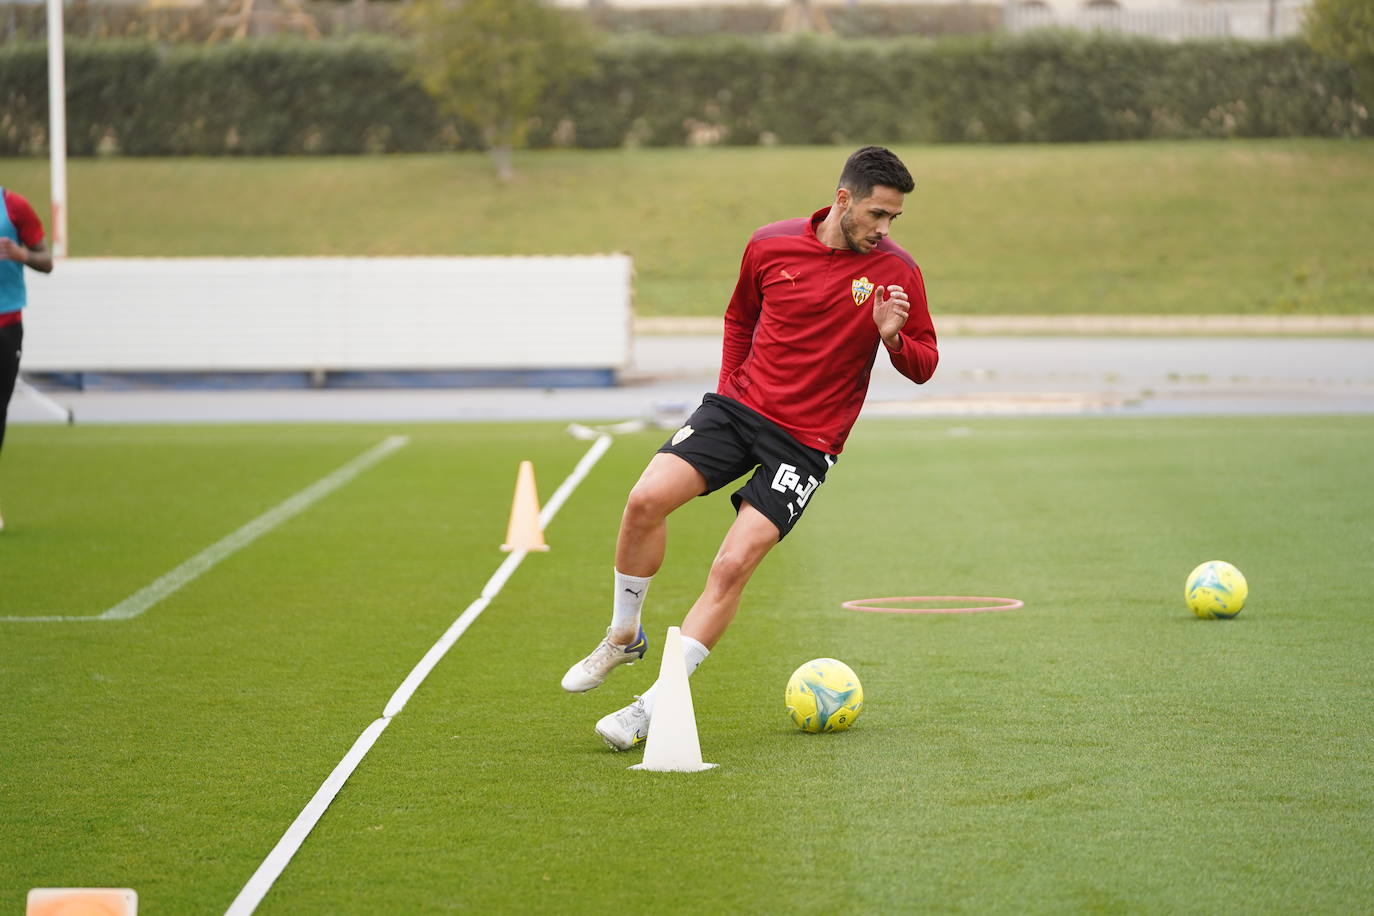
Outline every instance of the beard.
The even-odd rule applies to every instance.
[[[840,226],[846,242],[851,251],[862,254],[874,247],[862,235],[856,227],[856,222],[851,211],[847,211],[841,215]]]

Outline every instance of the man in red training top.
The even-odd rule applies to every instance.
[[[925,383],[935,371],[939,355],[919,267],[887,236],[915,182],[902,162],[890,150],[869,146],[854,152],[845,164],[832,205],[809,216],[766,225],[754,233],[745,250],[737,284],[725,315],[722,364],[717,388],[651,460],[628,497],[616,543],[613,618],[601,645],[566,673],[562,688],[579,693],[600,685],[615,666],[642,658],[648,646],[639,617],[651,580],[665,557],[667,516],[693,498],[715,491],[752,470],[752,476],[731,498],[737,513],[710,568],[705,588],[681,623],[682,645],[689,674],[704,660],[734,617],[745,585],[764,556],[793,528],[834,465],[863,404],[877,351],[883,350],[893,365],[914,383]],[[646,739],[657,685],[629,705],[599,720],[595,731],[613,748],[625,751]]]

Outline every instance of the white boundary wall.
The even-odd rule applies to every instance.
[[[1115,8],[1087,8],[1085,0],[1040,0],[1047,5],[1037,6],[1018,1],[1004,7],[1004,24],[1009,31],[1020,32],[1042,28],[1067,28],[1082,31],[1099,31],[1149,36],[1174,41],[1195,39],[1232,38],[1259,40],[1290,37],[1300,32],[1309,4],[1308,0],[1274,0],[1272,15],[1269,3],[1262,0],[1234,0],[1183,5],[1177,0],[1119,0],[1122,6]]]
[[[624,369],[630,358],[632,259],[624,254],[571,257],[401,258],[65,259],[49,276],[29,274],[23,369],[36,372],[393,371],[524,369]]]

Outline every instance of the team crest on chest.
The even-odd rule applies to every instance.
[[[874,288],[874,284],[865,277],[852,280],[852,295],[856,306],[861,306],[866,302],[873,292]]]

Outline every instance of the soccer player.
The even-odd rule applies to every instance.
[[[0,448],[3,448],[8,406],[17,380],[21,355],[23,334],[21,314],[27,300],[24,266],[48,274],[53,268],[53,258],[44,243],[44,230],[41,222],[26,199],[10,189],[0,187],[3,204],[0,208]],[[0,531],[4,528],[3,516],[0,516]]]
[[[901,373],[919,385],[934,374],[939,354],[920,271],[914,260],[887,237],[915,182],[899,158],[887,149],[871,146],[854,151],[844,166],[832,204],[808,217],[773,223],[756,231],[745,248],[737,284],[725,314],[722,361],[717,388],[652,458],[627,498],[616,545],[612,620],[604,639],[590,655],[573,665],[561,682],[565,691],[582,692],[599,686],[616,666],[643,658],[648,644],[639,620],[648,589],[665,556],[668,515],[696,496],[712,493],[751,471],[753,476],[730,496],[736,513],[709,571],[704,589],[681,623],[682,644],[689,675],[706,658],[736,614],[744,588],[763,557],[792,530],[834,466],[864,402],[874,361],[880,348]],[[613,749],[626,750],[646,740],[657,686],[597,723],[596,731]]]

